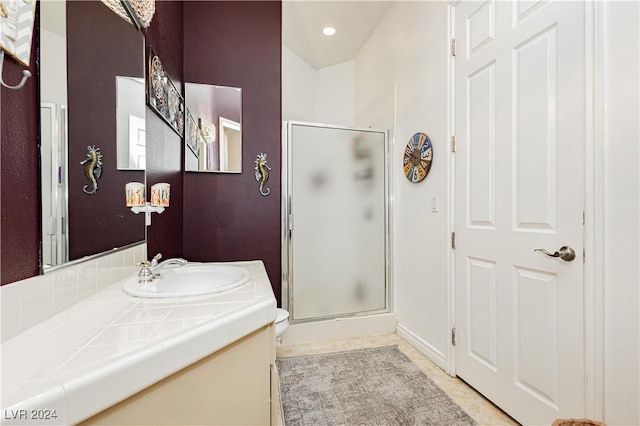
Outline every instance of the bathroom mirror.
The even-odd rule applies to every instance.
[[[195,172],[242,173],[242,92],[240,88],[192,83],[185,83],[185,103],[187,112],[185,118],[185,170]]]
[[[125,184],[131,181],[144,182],[144,120],[145,114],[144,83],[141,91],[132,89],[144,81],[144,37],[135,28],[98,1],[85,2],[53,0],[40,3],[40,79],[41,101],[42,270],[46,271],[70,261],[145,241],[144,217],[133,213],[125,207]],[[137,163],[119,168],[117,139],[129,139],[132,132],[135,136],[137,145],[142,145],[136,153]],[[88,147],[99,147],[102,164],[100,177],[96,179],[97,189],[92,194],[82,189],[95,185],[86,176]],[[121,92],[128,92],[125,96],[118,93],[119,86]],[[126,116],[121,122],[118,115]]]

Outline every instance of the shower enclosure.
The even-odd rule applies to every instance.
[[[283,157],[286,163],[283,169],[283,305],[290,312],[292,323],[382,312],[388,312],[389,302],[388,197],[387,160],[387,133],[383,131],[342,127],[290,121],[284,125]]]

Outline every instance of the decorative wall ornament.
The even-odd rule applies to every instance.
[[[23,70],[23,76],[20,82],[15,85],[11,85],[4,82],[2,75],[2,70],[6,52],[22,65],[28,67],[29,65],[33,31],[36,0],[28,0],[14,1],[0,0],[0,84],[8,89],[17,90],[23,87],[32,73],[28,70]]]
[[[184,133],[185,118],[184,109],[184,100],[167,74],[162,65],[160,58],[149,47],[147,58],[147,104],[162,118],[182,137]]]
[[[122,18],[128,22],[133,24],[137,28],[148,28],[155,12],[155,0],[100,0]]]
[[[270,194],[270,188],[264,188],[269,178],[269,172],[271,169],[267,163],[267,153],[259,153],[255,161],[255,175],[256,179],[259,183],[259,191],[261,195],[266,196]]]
[[[0,48],[5,51],[21,64],[28,67],[29,65],[36,5],[36,0],[26,0],[14,1],[0,0]]]
[[[214,124],[207,120],[203,118],[198,118],[198,126],[203,138],[206,143],[212,143],[216,141],[216,136],[217,132],[215,124]]]
[[[81,161],[80,164],[84,166],[84,171],[85,177],[91,182],[91,190],[89,185],[85,185],[83,189],[85,193],[90,195],[95,194],[98,188],[98,184],[97,179],[101,178],[102,168],[102,160],[103,156],[99,149],[95,145],[91,146],[87,146],[87,152],[85,160]]]
[[[416,133],[411,138],[407,144],[405,149],[403,161],[403,167],[404,173],[408,180],[413,183],[417,183],[423,180],[428,174],[432,163],[433,155],[433,151],[432,144],[428,136],[424,133]]]
[[[199,154],[198,135],[199,130],[198,125],[188,109],[186,109],[185,116],[186,127],[185,136],[185,140],[186,144],[195,156],[199,158]]]

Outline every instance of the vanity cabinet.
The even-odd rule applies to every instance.
[[[90,418],[81,423],[81,425],[269,425],[271,413],[271,370],[275,362],[275,333],[273,325],[268,325],[237,341]]]

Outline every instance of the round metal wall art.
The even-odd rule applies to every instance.
[[[403,167],[404,173],[408,180],[413,183],[417,183],[423,180],[428,174],[432,163],[433,155],[433,149],[432,144],[428,136],[424,133],[415,133],[410,139],[406,146],[403,161]]]

